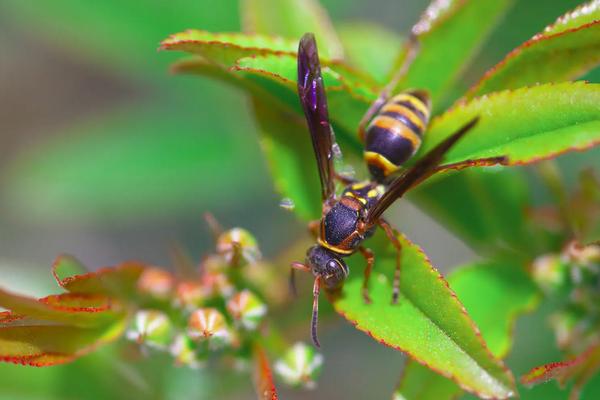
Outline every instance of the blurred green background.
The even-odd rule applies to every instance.
[[[210,210],[225,226],[241,225],[255,233],[267,257],[276,255],[306,231],[291,213],[281,209],[258,144],[255,127],[243,94],[223,84],[195,77],[169,75],[168,66],[180,55],[155,52],[159,42],[170,34],[191,28],[219,31],[240,31],[239,5],[233,0],[104,0],[91,3],[77,0],[36,1],[0,0],[0,286],[38,295],[57,290],[48,272],[52,261],[60,252],[72,253],[93,268],[132,258],[167,267],[169,244],[176,242],[186,247],[196,260],[213,246],[201,214]],[[167,359],[141,363],[120,361],[115,347],[77,361],[73,365],[39,369],[0,364],[0,398],[13,399],[161,398],[174,399],[253,398],[246,374],[214,370],[200,372],[169,367]],[[319,389],[313,393],[283,391],[282,398],[388,398],[398,378],[403,359],[397,352],[380,346],[336,318],[324,323],[322,337],[326,362]],[[506,53],[581,2],[572,0],[521,1],[517,3],[464,76],[466,87]],[[337,27],[346,29],[358,20],[383,27],[400,35],[408,30],[428,3],[423,0],[322,0]],[[436,223],[406,202],[394,207],[390,219],[424,249],[442,270],[473,259],[475,254]],[[524,319],[516,329],[521,334],[511,364],[519,374],[536,364],[554,360],[551,337],[538,337],[544,323],[543,312]],[[552,383],[523,394],[525,398],[551,398],[556,386]],[[562,165],[575,172],[584,163],[578,155],[563,157]],[[308,339],[308,312],[305,308],[306,328],[290,333],[290,339]],[[302,286],[299,301],[309,303],[308,286]],[[532,339],[546,345],[530,355]],[[287,264],[276,266],[287,272]]]

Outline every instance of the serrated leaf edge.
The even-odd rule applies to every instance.
[[[516,57],[524,50],[541,42],[550,40],[575,32],[600,24],[600,20],[598,20],[593,22],[582,25],[578,27],[559,32],[551,35],[544,35],[543,32],[536,35],[511,51],[498,63],[486,71],[476,84],[472,86],[458,102],[462,101],[465,99],[472,99],[479,95],[477,92],[489,79]],[[582,71],[588,68],[586,67],[582,67]],[[482,95],[486,95],[489,93],[485,93]]]
[[[455,293],[450,287],[448,282],[438,270],[434,267],[429,258],[420,246],[416,245],[404,235],[394,230],[397,235],[402,237],[423,259],[429,268],[430,273],[435,274],[437,279],[440,280],[449,292],[452,299],[459,307],[461,313],[475,333],[477,340],[487,354],[506,374],[509,378],[511,387],[505,388],[512,393],[508,397],[515,394],[515,381],[512,373],[501,360],[494,356],[485,342],[478,327],[470,317],[466,309]],[[387,343],[385,339],[376,336],[369,330],[359,327],[359,323],[348,318],[345,313],[339,310],[334,304],[334,309],[356,328],[384,345],[395,349],[405,353],[412,359],[435,372],[453,381],[464,390],[477,395],[483,398],[490,398],[465,385],[456,377],[450,373],[431,366],[428,362],[420,359],[410,352],[398,346]],[[438,329],[446,335],[450,341],[461,347],[438,326]],[[420,310],[423,315],[427,315],[417,306],[413,302],[414,307]],[[470,354],[465,351],[471,359],[475,360]],[[478,364],[480,363],[474,362],[484,370],[486,370]],[[436,326],[438,325],[432,321]]]

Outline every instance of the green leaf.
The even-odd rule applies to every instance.
[[[337,25],[337,29],[343,44],[346,51],[346,62],[350,65],[369,74],[378,83],[383,86],[388,83],[390,72],[394,62],[398,49],[404,45],[405,39],[396,33],[386,29],[382,25],[378,24],[358,21],[344,23]]]
[[[410,357],[456,381],[464,389],[485,397],[507,398],[513,395],[515,390],[512,374],[489,351],[463,307],[440,274],[433,267],[419,248],[401,235],[397,235],[402,245],[402,264],[399,302],[395,305],[390,304],[396,251],[381,231],[379,236],[367,243],[375,252],[376,257],[374,271],[369,288],[372,304],[366,304],[361,294],[362,277],[360,272],[364,267],[364,260],[355,256],[349,260],[353,273],[345,284],[341,295],[334,299],[334,308],[360,330],[367,332],[374,339],[399,350],[405,351]]]
[[[125,327],[124,319],[107,327],[97,328],[87,328],[65,325],[45,325],[37,323],[30,325],[0,326],[0,361],[41,367],[65,363],[73,360],[92,351],[98,346],[116,339],[120,336]]]
[[[458,398],[463,391],[457,384],[441,375],[435,373],[426,367],[411,360],[409,360],[406,364],[403,370],[401,379],[394,393],[393,400],[449,400]]]
[[[81,275],[89,272],[85,266],[78,260],[73,256],[64,254],[57,257],[52,266],[52,273],[56,280],[60,285],[63,280],[69,277],[76,275]]]
[[[418,54],[407,74],[399,83],[398,88],[417,88],[429,90],[432,97],[435,113],[439,112],[442,101],[461,71],[477,52],[482,43],[512,4],[513,0],[454,0],[448,1],[434,0],[412,30],[420,42],[420,49]],[[400,66],[406,55],[405,51],[399,55],[396,68]]]
[[[416,158],[430,150],[473,117],[480,116],[480,121],[468,134],[449,151],[445,159],[446,164],[495,157],[507,157],[503,164],[512,165],[522,165],[548,158],[570,151],[587,149],[600,142],[600,114],[597,109],[600,102],[600,85],[578,82],[556,84],[549,84],[509,91],[498,92],[488,96],[481,97],[457,106],[434,120],[425,138],[422,146]]]
[[[467,98],[505,89],[513,89],[534,84],[572,80],[582,76],[600,63],[600,3],[592,2],[581,6],[575,10],[560,17],[557,22],[518,47],[485,74],[478,84],[473,87],[467,94]]]
[[[222,66],[232,66],[238,59],[249,56],[272,54],[282,54],[295,55],[298,47],[298,41],[279,37],[257,34],[251,35],[240,33],[215,33],[199,30],[188,30],[172,35],[161,43],[159,50],[176,50],[198,55],[210,60]]]
[[[123,317],[124,311],[118,302],[103,296],[68,293],[50,296],[40,299],[36,299],[13,293],[0,289],[0,306],[10,310],[17,315],[48,321],[83,327],[105,325]]]
[[[522,266],[511,261],[492,261],[476,263],[459,268],[450,275],[448,281],[481,331],[485,341],[494,355],[501,358],[505,358],[511,347],[513,326],[516,319],[520,314],[532,311],[538,305],[540,298],[540,293]]]
[[[529,254],[536,254],[540,248],[544,249],[543,243],[536,243],[543,238],[533,234],[533,229],[526,217],[525,212],[530,203],[529,188],[522,170],[513,168],[497,167],[495,168],[479,168],[440,174],[422,184],[409,193],[408,199],[449,228],[469,245],[480,252],[493,254],[501,250],[516,250]]]
[[[491,352],[497,357],[505,358],[511,348],[514,323],[520,314],[531,311],[537,306],[540,297],[537,288],[519,265],[509,262],[486,262],[470,264],[459,268],[449,276],[448,281],[478,327]],[[462,391],[455,383],[410,360],[406,367],[396,392],[407,400],[432,400],[451,399],[457,397]]]
[[[321,54],[326,58],[339,59],[343,58],[343,49],[326,11],[316,0],[279,0],[275,2],[267,0],[242,0],[241,3],[243,28],[245,32],[275,35],[293,38],[297,40],[306,32],[314,33],[319,44]]]

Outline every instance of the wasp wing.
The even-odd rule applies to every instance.
[[[333,136],[329,120],[327,102],[315,38],[312,33],[306,33],[300,40],[298,52],[298,92],[310,133],[319,171],[323,200],[328,199],[334,192],[334,172],[332,147],[333,143]]]
[[[417,184],[426,179],[434,173],[441,162],[446,152],[478,122],[479,117],[475,117],[457,131],[435,147],[403,174],[394,180],[388,187],[385,193],[369,211],[367,219],[367,225],[373,225],[388,207],[401,197],[409,190]]]

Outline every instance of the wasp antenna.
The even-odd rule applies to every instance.
[[[318,276],[315,280],[313,288],[313,307],[311,325],[311,332],[312,340],[314,344],[317,348],[320,348],[320,344],[318,338],[317,332],[318,318],[318,301],[320,289],[320,277]]]

